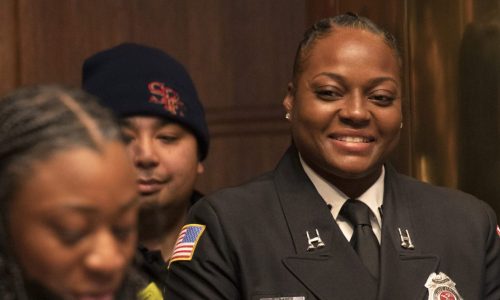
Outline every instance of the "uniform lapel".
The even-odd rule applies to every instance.
[[[411,195],[407,195],[404,190],[404,185],[400,182],[397,174],[390,166],[386,166],[386,172],[383,211],[382,231],[381,254],[381,276],[379,294],[378,299],[424,299],[427,290],[424,285],[429,275],[436,270],[439,262],[439,257],[431,253],[421,253],[413,220],[411,205]],[[401,246],[401,238],[399,234],[398,227],[404,232],[408,230],[415,248],[413,249],[406,249]]]
[[[324,201],[317,192],[302,168],[295,148],[292,146],[287,152],[275,171],[275,184],[285,217],[294,243],[296,255],[284,258],[283,263],[294,275],[301,282],[319,299],[325,300],[340,299],[374,299],[377,292],[377,284],[363,265],[333,219]],[[317,236],[316,229],[325,246],[307,252],[308,244],[307,231],[311,238]]]

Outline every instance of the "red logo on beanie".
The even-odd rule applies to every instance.
[[[184,116],[184,109],[185,111],[184,103],[180,99],[179,95],[176,91],[160,82],[151,82],[148,84],[148,88],[151,94],[152,94],[149,99],[149,102],[158,104],[162,104],[165,109],[174,115]]]

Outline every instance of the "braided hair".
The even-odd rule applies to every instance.
[[[35,86],[17,90],[7,95],[0,100],[0,299],[28,299],[19,267],[18,267],[8,246],[10,238],[8,232],[9,202],[26,175],[30,173],[33,163],[47,159],[57,152],[77,147],[87,147],[99,152],[105,141],[120,140],[120,133],[110,112],[99,106],[93,97],[80,90],[59,86]]]
[[[353,13],[349,12],[348,13],[332,17],[322,19],[318,21],[305,32],[304,36],[297,49],[294,61],[292,79],[293,84],[296,85],[299,76],[303,71],[311,50],[313,47],[316,41],[327,36],[331,32],[337,28],[349,28],[358,29],[370,32],[382,38],[383,41],[393,50],[394,54],[398,61],[400,66],[402,65],[402,57],[395,37],[390,33],[377,25],[369,19],[365,17],[359,16]]]

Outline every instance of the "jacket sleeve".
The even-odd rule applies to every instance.
[[[481,299],[493,300],[500,299],[500,232],[498,229],[497,221],[495,212],[488,206],[486,208],[489,221],[489,231],[487,243],[486,248],[487,249],[485,265],[485,278],[484,297]]]
[[[204,299],[239,299],[238,284],[236,276],[235,258],[231,256],[231,248],[227,241],[225,232],[218,215],[208,201],[202,198],[197,204],[192,207],[188,217],[187,223],[205,226],[203,231],[196,244],[191,258],[184,260],[173,260],[169,266],[169,272],[166,284],[166,299],[172,300],[181,299],[189,300]]]

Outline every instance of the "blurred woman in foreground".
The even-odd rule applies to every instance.
[[[108,112],[96,104],[92,97],[80,91],[54,86],[40,86],[18,90],[3,98],[0,105],[0,299],[67,299],[90,300],[132,299],[136,296],[127,271],[135,249],[137,204],[133,172],[120,139],[119,132]]]

